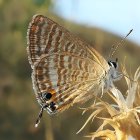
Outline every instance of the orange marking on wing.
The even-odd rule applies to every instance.
[[[53,89],[49,89],[48,92],[52,94],[52,95],[56,93],[57,92]]]

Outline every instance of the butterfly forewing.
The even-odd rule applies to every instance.
[[[41,15],[37,15],[33,17],[33,18],[29,26],[28,31],[27,37],[28,43],[27,52],[28,50],[29,61],[33,70],[32,77],[33,85],[35,93],[39,103],[42,105],[47,104],[47,108],[49,113],[59,112],[72,105],[82,100],[82,97],[88,96],[89,91],[95,88],[99,84],[100,80],[105,74],[109,67],[105,59],[96,51],[89,45],[82,41],[77,37],[74,36],[68,31],[53,21],[48,18]]]

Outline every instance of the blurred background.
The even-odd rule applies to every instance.
[[[110,0],[103,1],[101,0],[50,0],[26,0],[22,1],[16,0],[0,0],[0,140],[28,140],[32,139],[37,140],[39,139],[44,140],[83,140],[88,138],[82,137],[96,130],[101,123],[95,120],[92,125],[87,125],[85,129],[78,135],[76,133],[84,123],[87,118],[88,114],[81,115],[82,111],[76,106],[72,107],[68,110],[61,114],[56,116],[50,116],[45,112],[38,128],[35,128],[34,125],[40,109],[33,92],[31,80],[31,69],[27,57],[26,49],[27,45],[26,40],[27,28],[31,19],[34,14],[42,14],[54,20],[87,42],[93,45],[93,47],[97,50],[107,59],[112,45],[118,42],[133,28],[134,30],[123,45],[117,51],[114,57],[119,59],[120,66],[125,60],[126,67],[129,72],[133,74],[136,69],[140,64],[140,27],[139,29],[140,21],[139,7],[140,1],[138,0],[116,0],[118,1]],[[116,83],[117,86],[123,90],[125,90],[125,84],[123,83]]]

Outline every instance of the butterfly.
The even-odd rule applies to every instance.
[[[32,78],[33,88],[38,102],[41,106],[41,110],[39,116],[37,120],[36,125],[38,124],[42,116],[43,110],[47,110],[50,115],[58,113],[63,111],[71,106],[76,103],[84,102],[100,92],[104,92],[113,86],[113,82],[120,79],[121,75],[118,71],[118,63],[117,59],[114,61],[106,61],[103,56],[96,51],[92,46],[86,43],[52,20],[42,15],[34,15],[29,25],[27,33],[27,43],[28,45],[27,50],[29,62],[31,66],[32,70]]]

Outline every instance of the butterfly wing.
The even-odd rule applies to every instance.
[[[51,114],[62,111],[75,103],[79,102],[87,95],[89,91],[94,89],[96,84],[97,87],[100,81],[100,80],[105,74],[109,67],[105,59],[96,51],[89,45],[82,41],[77,37],[74,36],[68,31],[50,19],[41,15],[35,15],[30,23],[28,28],[27,39],[28,45],[27,49],[29,61],[33,70],[32,74],[32,78],[33,86],[37,99],[41,106],[46,105],[47,110]]]

